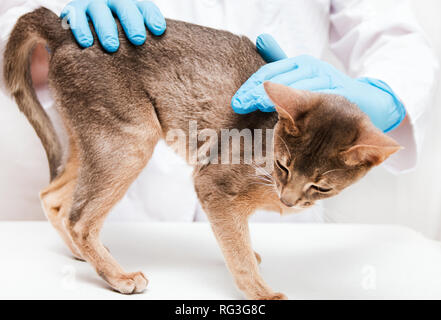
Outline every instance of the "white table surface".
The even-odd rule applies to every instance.
[[[242,295],[235,288],[231,277],[224,264],[220,251],[208,225],[203,223],[195,224],[142,223],[134,224],[108,224],[104,227],[102,237],[104,243],[127,271],[142,270],[150,281],[146,293],[128,296],[111,291],[87,263],[73,260],[58,235],[47,222],[0,222],[0,298],[113,299],[242,299]],[[410,229],[393,226],[329,225],[295,224],[253,224],[251,228],[254,246],[263,258],[261,269],[263,276],[273,289],[283,292],[293,299],[441,299],[441,248],[439,243],[427,239]]]

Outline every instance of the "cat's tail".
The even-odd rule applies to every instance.
[[[51,121],[38,100],[32,82],[30,67],[30,57],[36,44],[44,44],[53,53],[65,36],[66,30],[62,29],[61,21],[56,14],[45,8],[41,8],[22,16],[17,22],[9,38],[4,54],[3,74],[6,87],[14,98],[20,109],[25,115],[35,130],[43,145],[49,162],[50,175],[51,181],[57,176],[62,160],[62,148],[58,137]]]

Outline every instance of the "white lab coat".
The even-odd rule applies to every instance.
[[[429,43],[415,19],[408,1],[395,0],[248,0],[157,0],[156,3],[166,17],[177,19],[243,34],[254,40],[261,33],[271,33],[289,56],[308,54],[322,59],[329,48],[342,63],[348,74],[354,77],[371,77],[381,79],[390,85],[405,105],[410,120],[389,134],[406,148],[392,157],[385,165],[393,172],[402,172],[415,167],[424,133],[424,114],[429,107],[437,76],[438,63]],[[203,220],[204,216],[198,204],[192,185],[190,168],[164,145],[159,144],[148,166],[132,186],[123,200],[113,211],[112,216],[127,219],[143,219],[185,221]],[[43,4],[58,14],[68,1],[52,0],[3,0],[0,4],[0,51],[4,48],[9,33],[19,16]],[[319,207],[303,214],[284,218],[290,220],[317,221],[322,219]],[[277,215],[259,213],[255,219],[280,221]],[[51,103],[46,98],[45,106],[51,113]]]

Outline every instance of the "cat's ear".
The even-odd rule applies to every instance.
[[[393,139],[386,135],[369,123],[364,125],[358,138],[354,145],[347,150],[341,153],[341,155],[345,163],[350,166],[362,165],[366,164],[367,165],[376,166],[380,164],[393,154],[403,148]]]
[[[298,132],[296,125],[296,121],[301,115],[305,114],[313,104],[314,96],[304,91],[294,89],[284,85],[266,81],[263,85],[268,96],[274,104],[280,120],[284,121],[291,125],[289,129],[293,134]]]

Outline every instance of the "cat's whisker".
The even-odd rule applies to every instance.
[[[265,184],[269,186],[275,186],[275,185],[274,181],[270,180],[262,179],[257,179],[251,183],[258,183]]]
[[[327,223],[331,223],[335,222],[333,221],[332,220],[324,211],[321,217],[320,215],[321,220],[322,218],[324,222]]]
[[[292,158],[292,156],[287,144],[285,140],[279,135],[278,136],[284,144],[285,147],[288,153],[290,158]]]
[[[264,172],[261,174],[256,176],[260,176],[265,177],[271,180],[275,179],[273,177],[273,176],[266,172]]]
[[[254,182],[249,184],[256,184],[265,185],[271,187],[273,186],[273,184],[265,182]]]
[[[255,178],[262,181],[273,182],[273,179],[269,178],[271,177],[263,176],[255,176]]]
[[[256,174],[252,177],[255,177],[265,179],[265,178],[269,180],[270,181],[274,181],[274,177],[265,169],[256,165],[257,164],[251,163],[250,165],[256,170]]]
[[[274,187],[272,186],[274,185],[265,183],[257,182],[253,182],[248,185],[254,185],[258,184],[256,185],[261,185],[269,187]]]
[[[341,220],[346,220],[344,214],[341,212],[334,210],[330,210],[325,207],[324,214],[324,215],[328,221],[326,222],[335,223],[343,221]]]
[[[336,220],[325,213],[324,216],[326,222],[329,223],[336,223]]]
[[[262,175],[257,174],[253,175],[251,174],[246,176],[250,177],[249,178],[261,180],[270,182],[274,180],[272,176]]]
[[[343,171],[346,169],[334,169],[332,170],[326,171],[326,172],[322,174],[322,176],[333,172],[339,171]]]
[[[255,181],[250,183],[250,185],[259,185],[264,186],[266,190],[263,191],[263,196],[266,196],[272,194],[277,194],[279,198],[280,197],[274,177],[265,169],[261,167],[260,167],[254,163],[249,164],[255,169],[256,173],[257,174],[251,175],[249,175],[250,178],[255,179],[257,180]]]
[[[264,175],[271,176],[269,172],[265,169],[254,164],[251,164],[251,165],[255,170]]]

